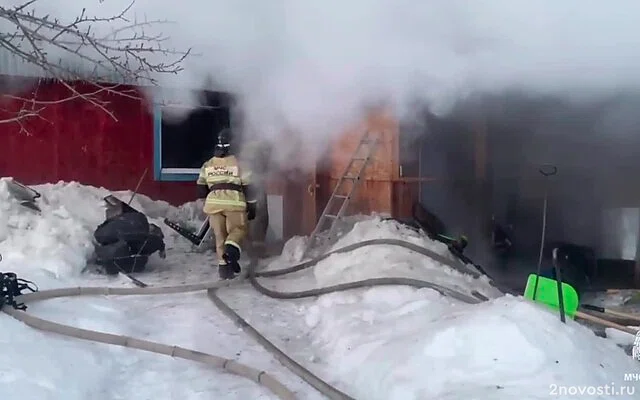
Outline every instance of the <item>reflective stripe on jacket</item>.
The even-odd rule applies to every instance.
[[[247,168],[242,168],[235,156],[231,155],[223,158],[219,157],[214,157],[205,162],[201,168],[197,183],[201,185],[206,184],[211,190],[205,200],[203,211],[207,214],[214,214],[223,211],[246,211],[246,203],[245,194],[241,191],[233,189],[215,189],[215,184],[231,184],[241,186],[249,184],[251,179],[251,171]]]

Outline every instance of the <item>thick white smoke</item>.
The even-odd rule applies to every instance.
[[[137,0],[132,13],[140,17],[167,19],[177,22],[161,28],[171,39],[169,46],[180,48],[192,47],[197,54],[185,63],[186,71],[175,76],[162,77],[162,84],[177,87],[202,87],[208,75],[212,75],[219,88],[239,94],[244,101],[245,113],[252,131],[286,146],[281,132],[294,132],[301,135],[309,147],[322,146],[348,124],[357,120],[369,104],[387,103],[400,116],[407,116],[416,99],[427,104],[437,113],[446,113],[455,101],[474,92],[498,92],[508,89],[576,97],[601,96],[640,83],[640,36],[638,26],[640,0],[622,0],[608,2],[597,0],[331,0]],[[82,7],[101,15],[112,14],[125,7],[130,0],[39,0],[34,7],[60,17],[72,19]]]

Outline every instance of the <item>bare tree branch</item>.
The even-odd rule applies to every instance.
[[[18,65],[32,70],[31,75],[55,80],[66,88],[68,94],[64,99],[49,100],[38,98],[37,86],[28,93],[0,93],[0,105],[9,103],[22,105],[20,107],[0,108],[0,124],[19,123],[21,131],[25,131],[23,120],[33,118],[40,118],[40,112],[48,106],[75,100],[86,101],[116,119],[104,98],[106,93],[138,99],[137,91],[121,89],[123,84],[142,86],[156,85],[159,74],[176,74],[182,70],[181,65],[192,49],[181,51],[162,47],[168,38],[160,34],[148,34],[144,31],[171,22],[164,20],[130,20],[127,16],[133,7],[135,0],[119,13],[108,17],[88,16],[85,8],[69,23],[37,11],[38,0],[28,0],[16,7],[0,6],[0,53],[8,53]]]

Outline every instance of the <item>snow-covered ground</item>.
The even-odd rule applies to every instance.
[[[310,270],[275,279],[264,279],[264,285],[286,291],[297,291],[372,277],[399,276],[428,280],[468,294],[474,289],[493,299],[475,306],[442,296],[433,290],[390,286],[355,290],[299,300],[274,300],[258,294],[248,285],[220,290],[221,297],[269,339],[308,368],[357,399],[458,399],[639,398],[640,383],[624,381],[624,373],[640,373],[640,364],[629,357],[614,343],[633,340],[632,335],[617,334],[614,341],[596,337],[592,331],[572,321],[562,325],[556,314],[520,298],[500,296],[484,278],[474,279],[401,247],[373,246],[328,257]],[[274,395],[252,382],[194,363],[130,349],[76,340],[34,330],[0,313],[0,399],[272,399]],[[49,300],[32,304],[27,312],[58,322],[190,348],[227,357],[273,374],[303,399],[322,399],[320,394],[292,374],[216,309],[203,293],[156,296],[86,297]],[[0,271],[15,271],[20,277],[34,281],[43,289],[72,286],[133,286],[127,278],[81,273],[92,253],[92,231],[105,218],[102,198],[110,192],[74,183],[36,186],[43,195],[41,217],[23,207],[9,196],[4,182],[0,180]],[[161,223],[161,218],[186,219],[201,218],[194,203],[178,208],[137,195],[132,204],[165,231],[168,258],[151,257],[147,271],[137,277],[154,286],[216,279],[212,253],[194,253],[188,243]],[[335,247],[373,238],[403,239],[446,255],[446,248],[393,221],[370,218],[360,222]],[[296,262],[305,238],[293,238],[267,268],[283,268]],[[553,392],[584,390],[588,393],[606,384],[618,391],[637,384],[636,393],[562,396]],[[114,193],[125,201],[130,193]]]

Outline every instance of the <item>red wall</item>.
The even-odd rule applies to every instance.
[[[153,117],[143,100],[133,99],[122,95],[105,93],[99,99],[110,102],[107,107],[116,117],[117,121],[98,107],[81,99],[45,104],[38,117],[31,117],[20,122],[0,123],[0,176],[11,176],[26,184],[54,183],[60,180],[73,181],[114,190],[134,189],[145,168],[149,168],[139,192],[152,198],[164,200],[176,205],[196,199],[194,182],[155,182],[153,176]],[[62,85],[49,80],[38,83],[36,99],[49,102],[68,98],[68,90]],[[12,100],[8,102],[0,96],[0,121],[16,116],[15,111],[25,104],[21,101]],[[76,85],[77,90],[95,92],[95,87]],[[33,98],[35,90],[21,97]],[[129,92],[135,89],[129,87],[121,87]]]

